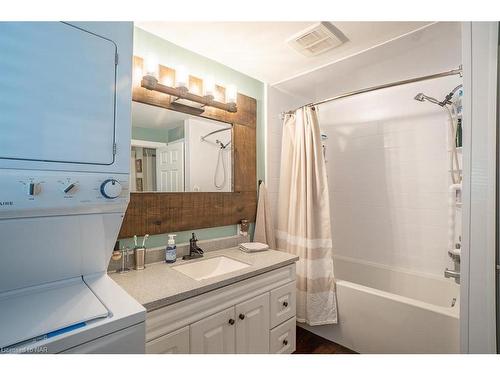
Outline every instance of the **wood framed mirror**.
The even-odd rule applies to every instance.
[[[224,191],[192,191],[192,187],[183,192],[144,191],[144,181],[141,182],[143,192],[131,192],[129,205],[118,238],[126,238],[134,235],[157,234],[237,224],[243,219],[255,221],[257,198],[256,159],[256,99],[237,93],[237,112],[233,113],[207,106],[200,115],[187,108],[177,106],[171,96],[142,88],[138,79],[143,69],[143,58],[134,57],[134,78],[132,98],[134,104],[152,106],[156,109],[172,110],[202,120],[214,120],[232,127],[231,151],[232,171],[231,175],[232,189]],[[159,82],[175,82],[175,70],[159,65]],[[196,77],[190,76],[190,91],[202,90],[203,81]],[[224,99],[224,88],[216,85],[216,97]],[[138,162],[135,171],[145,168]],[[132,173],[135,168],[131,165]],[[137,182],[134,189],[137,191]]]

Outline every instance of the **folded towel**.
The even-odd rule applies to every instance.
[[[269,249],[269,245],[257,242],[248,242],[246,243],[241,243],[238,248],[242,251],[251,253],[256,252],[264,251]]]

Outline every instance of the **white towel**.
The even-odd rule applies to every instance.
[[[253,237],[254,242],[258,242],[267,244],[271,249],[276,249],[276,240],[273,220],[272,219],[270,205],[267,192],[267,189],[264,183],[261,183],[259,189],[258,206],[257,210],[255,227],[254,238]]]
[[[267,244],[256,242],[249,242],[245,243],[241,243],[238,248],[242,251],[251,253],[256,252],[264,251],[269,249],[269,247]]]

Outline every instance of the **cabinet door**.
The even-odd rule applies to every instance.
[[[235,353],[235,313],[234,306],[196,322],[190,326],[190,337],[191,353],[200,354],[216,354]]]
[[[269,293],[266,293],[239,304],[235,306],[236,318],[236,353],[248,353],[254,354],[261,353],[269,353],[269,336],[270,324]]]
[[[183,328],[155,339],[146,343],[146,354],[189,354],[189,327],[183,327]]]

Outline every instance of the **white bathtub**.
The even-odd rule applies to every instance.
[[[311,327],[301,325],[305,328],[321,336],[361,353],[459,353],[459,285],[442,278],[432,277],[395,269],[350,258],[336,256],[334,261],[338,304],[339,324]]]

